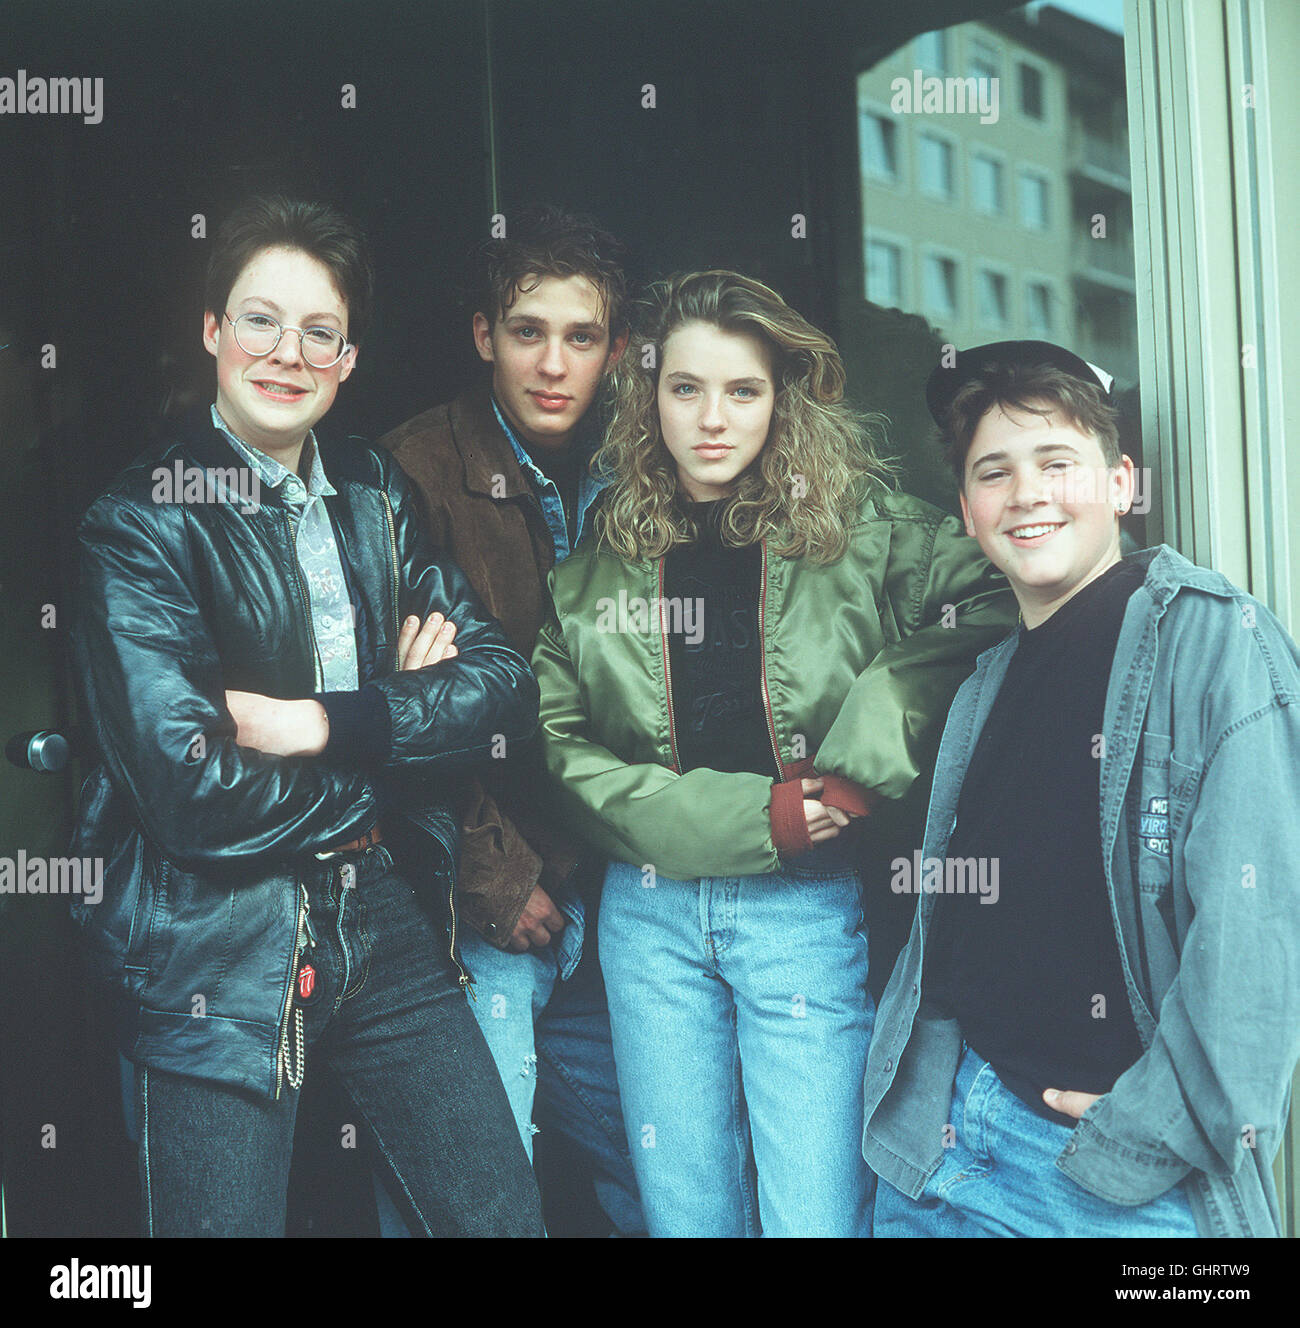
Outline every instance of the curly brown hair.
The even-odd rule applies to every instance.
[[[632,312],[633,331],[628,350],[613,373],[614,412],[604,442],[592,462],[595,471],[611,476],[610,488],[595,520],[598,537],[610,550],[631,561],[660,557],[676,544],[693,540],[698,534],[678,500],[677,467],[664,442],[657,407],[659,369],[668,335],[686,323],[698,322],[758,338],[770,354],[776,391],[769,434],[757,461],[741,475],[720,516],[719,533],[725,543],[736,548],[770,538],[777,553],[829,564],[842,556],[863,501],[873,488],[893,488],[896,467],[883,455],[885,416],[856,413],[844,403],[845,368],[833,341],[796,312],[771,287],[732,271],[713,270],[674,276],[650,288]]]

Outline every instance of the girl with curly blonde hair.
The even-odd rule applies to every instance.
[[[891,487],[895,468],[881,456],[884,416],[857,416],[843,401],[846,374],[832,339],[807,322],[766,285],[734,273],[711,271],[674,277],[655,289],[640,305],[639,354],[628,354],[614,374],[615,414],[593,467],[616,477],[596,523],[609,548],[629,559],[661,556],[674,544],[693,537],[677,499],[681,487],[676,464],[664,442],[658,411],[658,373],[670,334],[690,322],[757,338],[770,357],[774,391],[769,432],[757,464],[738,474],[719,530],[726,545],[738,546],[777,536],[776,552],[830,562],[842,555],[864,491]],[[718,469],[734,471],[734,458]]]
[[[556,616],[541,631],[533,661],[541,686],[542,751],[572,826],[608,859],[597,926],[624,1117],[651,1235],[869,1235],[872,1178],[862,1159],[863,1075],[874,1012],[854,832],[881,799],[900,799],[925,771],[952,696],[979,651],[1002,635],[1013,618],[985,560],[955,519],[895,490],[880,451],[880,417],[858,417],[843,404],[844,367],[833,343],[763,284],[730,271],[679,275],[651,291],[617,376],[615,414],[593,467],[608,480],[595,536],[550,575]]]

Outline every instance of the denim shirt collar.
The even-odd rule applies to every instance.
[[[506,419],[493,392],[490,397],[493,412],[521,467],[542,504],[543,512],[552,535],[558,562],[571,551],[558,488],[542,471],[519,441],[513,429]],[[579,439],[574,442],[581,462],[577,508],[575,548],[584,533],[586,515],[595,499],[610,482],[610,477],[594,475],[589,463],[596,450],[590,439]]]
[[[295,473],[267,454],[247,444],[228,427],[220,415],[214,402],[211,408],[212,424],[230,443],[243,460],[257,474],[261,485],[275,489],[291,477],[298,480]],[[326,476],[313,432],[309,430],[304,443],[310,457],[310,467],[306,487],[305,498],[334,496],[337,492]]]

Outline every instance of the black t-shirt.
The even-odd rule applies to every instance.
[[[664,558],[664,596],[669,602],[669,648],[674,720],[679,762],[683,771],[701,767],[726,772],[751,772],[779,778],[761,692],[761,653],[758,625],[762,551],[758,543],[738,548],[723,545],[717,527],[721,502],[695,504],[679,499],[700,533],[694,542],[676,545]]]
[[[1100,740],[1109,675],[1128,598],[1144,579],[1143,564],[1131,559],[1108,569],[1033,630],[1020,627],[1020,642],[972,755],[962,788],[947,861],[972,858],[985,872],[986,888],[997,871],[997,893],[937,894],[923,973],[927,1001],[958,1019],[968,1044],[989,1063],[1008,1088],[1042,1116],[1063,1122],[1040,1098],[1045,1087],[1102,1094],[1143,1053],[1126,992],[1104,875],[1099,822]]]

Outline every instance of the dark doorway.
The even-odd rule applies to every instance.
[[[45,4],[6,5],[0,24],[7,76],[102,78],[102,116],[0,116],[0,437],[6,481],[0,491],[0,640],[4,640],[0,735],[76,726],[67,644],[75,523],[91,499],[161,423],[212,393],[210,361],[200,345],[200,294],[209,234],[235,200],[270,187],[331,200],[356,215],[373,237],[378,265],[377,322],[330,424],[373,438],[460,389],[476,365],[457,297],[465,250],[487,235],[493,215],[541,200],[591,212],[628,243],[641,277],[701,266],[735,267],[773,285],[807,316],[844,340],[850,373],[871,348],[845,315],[862,284],[854,77],[858,67],[922,30],[1009,8],[1005,0],[932,0],[923,11],[879,0],[791,5],[788,0],[582,4],[428,3],[179,5],[148,0],[111,8],[84,0],[53,13]],[[122,1120],[117,1062],[100,994],[86,984],[62,900],[0,895],[0,1109],[5,1211],[10,1235],[130,1234],[137,1227],[133,1154]],[[0,855],[64,853],[79,775],[75,760],[61,774],[40,775],[0,762]]]

